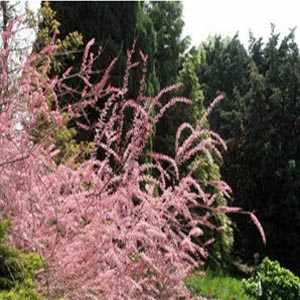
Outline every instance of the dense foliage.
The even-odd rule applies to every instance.
[[[10,225],[8,220],[2,220],[0,224],[0,300],[37,300],[41,299],[40,295],[36,291],[33,282],[33,278],[37,270],[41,268],[43,264],[42,260],[39,255],[31,253],[26,254],[10,246],[7,241],[6,236]]]
[[[270,36],[266,43],[251,36],[248,52],[240,42],[237,36],[231,39],[213,38],[201,46],[199,50],[202,60],[197,70],[199,81],[203,88],[204,96],[207,101],[220,90],[225,92],[226,98],[212,115],[210,119],[212,128],[220,132],[227,142],[229,150],[225,157],[221,173],[233,189],[236,205],[255,210],[263,224],[268,238],[267,247],[263,246],[257,238],[257,233],[249,226],[248,221],[238,215],[235,219],[238,229],[235,236],[235,253],[245,259],[252,261],[255,252],[278,259],[282,264],[295,272],[299,272],[298,250],[300,241],[297,235],[300,223],[299,214],[299,202],[297,196],[299,192],[299,129],[300,61],[299,50],[294,38],[294,31],[283,37],[275,32],[274,26]]]
[[[147,94],[152,95],[158,90],[159,86],[165,86],[176,81],[182,84],[178,96],[187,97],[194,100],[191,105],[179,104],[170,108],[168,114],[164,115],[154,129],[155,133],[150,138],[146,149],[150,151],[162,152],[171,156],[175,155],[174,147],[177,128],[184,122],[188,121],[193,125],[200,119],[204,112],[203,95],[196,73],[199,62],[197,55],[191,52],[183,55],[188,43],[188,38],[181,38],[184,23],[182,19],[182,2],[149,2],[136,4],[130,3],[122,4],[109,2],[93,3],[78,3],[74,6],[61,2],[51,3],[43,2],[42,10],[43,20],[40,27],[38,40],[51,40],[49,34],[56,32],[60,38],[66,38],[71,30],[78,29],[84,38],[86,40],[94,34],[97,46],[104,45],[104,49],[97,61],[97,67],[104,64],[113,54],[118,55],[118,65],[124,64],[124,44],[134,43],[133,35],[129,38],[130,32],[134,30],[136,39],[136,48],[144,50],[148,55],[146,89]],[[75,164],[87,157],[93,147],[93,143],[78,143],[78,139],[92,139],[95,133],[94,129],[89,132],[69,122],[64,122],[63,126],[56,128],[53,137],[61,153],[55,157],[56,161],[63,161],[69,164]],[[233,241],[231,224],[227,216],[218,212],[215,221],[216,225],[225,228],[210,235],[218,240],[210,250],[211,256],[209,261],[218,266],[227,264]],[[206,184],[211,180],[220,180],[218,163],[209,161],[204,157],[198,157],[204,167],[197,174],[197,178]],[[129,30],[123,34],[120,24],[126,22],[119,13],[119,5],[127,5],[127,13],[132,15]],[[131,76],[129,80],[129,92],[132,98],[139,89],[137,84],[140,78],[140,74],[131,69]],[[79,7],[87,12],[92,11],[85,25],[80,23],[80,18],[73,17],[80,12],[71,13]],[[95,104],[99,109],[91,113],[91,107],[86,111],[90,120],[95,118],[105,103],[102,99]],[[115,83],[121,80],[122,68],[114,68],[111,72],[111,82]],[[74,62],[67,60],[66,56],[55,56],[54,65],[70,63],[74,68]],[[96,28],[93,19],[101,16],[105,13],[105,19],[110,19],[104,24],[96,22],[100,27]],[[161,101],[162,105],[168,103],[168,97],[162,96]],[[225,199],[218,197],[218,204],[226,204]],[[44,129],[49,127],[44,121],[38,129]],[[79,79],[72,78],[78,88],[81,84]],[[65,102],[69,98],[63,97],[59,103]],[[39,130],[39,135],[44,136],[44,130]],[[115,46],[111,49],[111,37]],[[98,28],[106,29],[99,34]],[[153,158],[145,158],[149,163]],[[79,63],[75,69],[80,69]],[[92,80],[97,76],[92,74]],[[48,38],[44,36],[48,31]],[[80,122],[87,122],[83,118]],[[63,39],[62,44],[67,44]],[[58,24],[55,28],[52,24]],[[102,151],[98,150],[98,155]]]
[[[276,261],[272,261],[266,257],[258,267],[257,271],[254,277],[244,281],[244,285],[246,290],[248,294],[258,299],[265,300],[282,300],[284,299],[289,300],[300,299],[300,278],[296,276],[288,270],[280,266],[280,264]]]

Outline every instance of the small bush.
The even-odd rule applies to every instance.
[[[255,276],[249,279],[244,281],[244,287],[247,294],[254,296],[262,300],[291,300],[300,299],[300,278],[296,276],[288,270],[280,266],[280,264],[276,261],[272,261],[266,257],[259,266]]]
[[[6,234],[11,222],[7,220],[2,220],[0,223],[0,300],[37,300],[41,299],[37,292],[34,290],[33,278],[35,271],[42,267],[42,261],[39,255],[31,253],[25,254],[14,248],[6,244]]]

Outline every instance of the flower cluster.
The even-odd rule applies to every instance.
[[[133,62],[134,50],[128,51],[128,61],[123,84],[119,87],[111,86],[109,82],[110,75],[116,60],[111,62],[97,83],[91,80],[94,58],[90,50],[93,40],[86,46],[81,71],[76,75],[83,83],[79,102],[62,107],[58,100],[74,92],[66,83],[68,76],[75,76],[70,69],[61,77],[49,78],[47,74],[51,54],[56,50],[53,44],[27,58],[20,72],[20,76],[12,82],[3,73],[1,83],[6,89],[1,92],[0,133],[0,199],[1,213],[12,220],[11,241],[19,247],[36,251],[44,257],[47,263],[39,279],[45,293],[70,299],[175,299],[192,297],[184,286],[183,280],[190,271],[207,257],[207,243],[202,232],[215,227],[211,221],[212,212],[217,209],[213,204],[215,197],[194,177],[192,168],[188,174],[181,174],[181,167],[201,153],[210,157],[219,156],[224,144],[220,137],[203,126],[203,119],[195,128],[185,122],[178,130],[176,145],[176,154],[174,158],[158,153],[145,154],[149,138],[153,135],[155,125],[169,108],[179,102],[190,103],[186,98],[173,98],[163,107],[159,100],[180,88],[175,85],[164,89],[156,96],[150,97],[145,95],[147,57],[140,52],[140,63]],[[67,113],[81,128],[94,129],[96,150],[106,154],[100,158],[97,152],[75,169],[62,164],[57,165],[53,159],[58,151],[47,135],[37,143],[32,141],[32,132],[40,115],[59,125],[63,113]],[[135,100],[128,96],[130,73],[133,68],[140,68],[142,73],[139,94]],[[210,182],[219,193],[226,196],[231,191],[224,182]],[[99,111],[99,116],[94,123],[89,122],[87,110],[92,108]],[[2,51],[0,55],[1,71],[7,69],[2,67],[7,61],[7,53]],[[27,117],[17,119],[23,124],[18,131],[15,127],[15,115]],[[50,96],[56,105],[50,109],[48,102]],[[182,130],[190,130],[190,134],[183,139]],[[96,105],[105,100],[101,110]],[[145,155],[151,156],[150,162],[144,159]],[[2,37],[7,38],[8,32]]]

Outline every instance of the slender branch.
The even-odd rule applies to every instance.
[[[22,161],[29,158],[30,156],[28,153],[27,155],[22,157],[10,160],[0,163],[0,168],[6,165],[12,164],[18,162]]]

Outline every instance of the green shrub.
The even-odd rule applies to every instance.
[[[257,297],[257,299],[266,300],[291,300],[300,299],[300,278],[296,276],[288,270],[280,266],[280,264],[276,261],[272,261],[266,257],[259,266],[255,275],[255,276],[247,280],[244,280],[244,287],[247,294]]]
[[[11,222],[7,220],[2,220],[0,223],[0,300],[38,300],[42,299],[34,288],[33,277],[35,272],[42,267],[43,263],[41,258],[39,255],[32,253],[26,254],[8,245],[6,241],[6,234]]]

